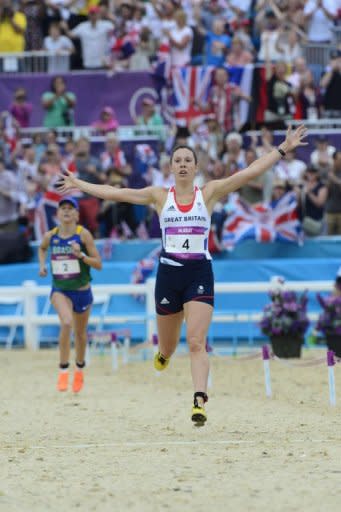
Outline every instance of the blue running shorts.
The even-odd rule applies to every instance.
[[[93,302],[93,296],[91,288],[83,290],[63,290],[56,288],[52,288],[50,296],[51,299],[53,292],[58,292],[63,294],[68,297],[71,301],[73,306],[73,311],[77,313],[82,313],[86,311],[90,307]]]
[[[188,261],[182,266],[174,266],[166,264],[160,262],[158,268],[156,279],[155,292],[155,296],[156,312],[161,315],[173,314],[182,311],[184,303],[191,301],[199,301],[214,306],[214,279],[211,260],[201,260],[199,261]]]

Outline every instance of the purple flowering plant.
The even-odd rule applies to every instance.
[[[264,307],[263,311],[263,315],[260,322],[260,328],[262,333],[270,337],[288,335],[296,337],[303,337],[309,325],[309,320],[307,314],[307,304],[308,300],[306,291],[300,294],[293,291],[277,289],[269,292],[271,302]]]
[[[323,297],[319,294],[317,294],[318,301],[322,308],[322,311],[319,316],[316,326],[317,330],[325,335],[337,335],[341,336],[341,296],[335,295],[330,295],[326,297]]]

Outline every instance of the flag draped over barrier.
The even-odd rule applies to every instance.
[[[227,219],[224,224],[223,230],[222,243],[225,249],[232,250],[236,244],[243,240],[250,239],[254,239],[259,242],[271,242],[275,241],[292,242],[300,243],[302,240],[302,233],[301,224],[298,218],[296,193],[292,192],[288,192],[282,198],[269,204],[261,204],[251,205],[239,198],[235,202],[235,210]]]

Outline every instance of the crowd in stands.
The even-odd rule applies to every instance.
[[[0,0],[0,73],[6,71],[4,54],[45,50],[51,56],[47,71],[54,75],[50,89],[42,94],[41,103],[45,113],[41,124],[49,131],[34,135],[30,141],[21,137],[20,130],[29,127],[33,106],[24,83],[13,92],[13,101],[0,118],[0,232],[21,229],[33,240],[39,236],[34,228],[37,205],[44,198],[45,206],[58,200],[56,185],[59,173],[66,169],[78,173],[80,178],[95,183],[108,183],[116,187],[156,185],[168,187],[173,184],[168,155],[175,142],[189,144],[198,153],[199,167],[197,184],[201,186],[211,179],[228,176],[247,166],[273,146],[273,129],[285,127],[284,121],[291,119],[341,118],[341,49],[333,31],[340,21],[341,5],[339,0],[158,0],[137,2],[129,0]],[[58,140],[56,128],[78,124],[73,112],[78,98],[68,87],[65,62],[58,60],[57,56],[68,56],[72,69],[103,70],[109,75],[130,70],[153,70],[161,58],[169,59],[170,67],[209,65],[215,67],[214,79],[207,101],[196,106],[203,114],[184,126],[169,125],[166,140],[156,148],[141,143],[133,155],[127,153],[118,136],[119,123],[113,105],[104,106],[91,126],[105,137],[104,147],[94,147],[88,138]],[[291,152],[274,168],[241,189],[240,196],[250,204],[275,201],[289,190],[296,191],[299,212],[307,235],[341,234],[341,152],[324,136],[319,136],[305,162]],[[97,237],[131,238],[159,236],[159,227],[153,209],[103,202],[84,194],[78,196],[81,222]],[[233,108],[242,100],[252,103],[254,99],[229,79],[229,67],[244,66],[252,63],[264,66],[268,103],[260,136],[246,137],[239,133]],[[320,77],[304,56],[303,48],[307,43],[333,46],[330,60]],[[145,97],[134,123],[143,126],[161,126],[166,123],[153,99]],[[231,197],[215,207],[214,220],[218,234],[231,206]]]

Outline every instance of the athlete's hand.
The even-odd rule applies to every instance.
[[[300,125],[296,130],[292,130],[291,126],[288,127],[285,140],[279,147],[281,148],[286,152],[294,150],[296,147],[308,145],[308,142],[303,142],[303,140],[307,135],[307,129],[304,125]]]
[[[39,269],[39,276],[42,277],[46,277],[48,274],[47,268],[45,266],[41,266]]]
[[[72,249],[72,253],[78,258],[80,257],[81,253],[81,246],[76,242],[71,242],[70,244]]]
[[[58,182],[56,185],[58,192],[63,193],[68,191],[71,189],[77,188],[76,179],[75,174],[67,170],[65,170],[64,173],[59,174],[58,178]]]

